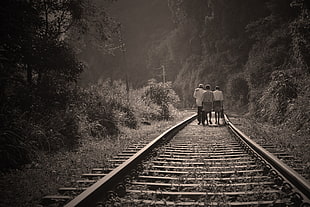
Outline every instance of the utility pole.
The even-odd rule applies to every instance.
[[[162,65],[158,68],[154,68],[158,70],[161,69],[162,71],[162,78],[164,85],[166,82],[166,72],[165,67],[166,66]]]
[[[163,82],[165,85],[166,81],[166,75],[165,66],[164,65],[160,66],[162,67],[163,78]]]

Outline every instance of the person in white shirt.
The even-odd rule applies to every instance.
[[[205,90],[204,89],[203,84],[199,84],[198,88],[195,89],[194,92],[193,96],[196,100],[197,110],[197,114],[198,126],[201,123],[202,119],[202,114],[203,116],[202,109],[202,104],[203,94]]]
[[[224,102],[223,92],[221,91],[220,90],[219,86],[216,86],[215,89],[215,91],[213,91],[214,98],[213,101],[213,109],[215,112],[215,124],[220,124],[220,122],[219,121],[221,116],[223,112],[223,100]]]

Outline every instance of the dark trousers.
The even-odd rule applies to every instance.
[[[206,112],[204,111],[202,111],[202,118],[201,118],[203,125],[205,124],[206,116]],[[208,124],[208,121],[207,122]]]
[[[209,119],[210,123],[211,121],[212,112],[211,111],[205,112],[207,111],[202,111],[202,123],[205,124],[205,120],[207,125],[208,125],[208,113],[209,115]]]
[[[197,117],[198,122],[201,123],[203,119],[203,115],[202,106],[198,106]]]

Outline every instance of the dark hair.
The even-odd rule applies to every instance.
[[[221,88],[218,86],[216,86],[215,89],[218,90]]]
[[[210,89],[211,87],[208,83],[205,87],[206,89]]]

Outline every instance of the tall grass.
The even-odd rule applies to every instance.
[[[151,122],[154,120],[165,120],[172,119],[177,109],[172,105],[177,103],[178,99],[174,92],[171,88],[171,84],[154,83],[139,89],[130,89],[126,88],[126,84],[120,81],[110,81],[108,80],[85,88],[73,87],[62,95],[64,100],[43,100],[39,95],[31,94],[31,99],[27,98],[31,107],[26,110],[19,107],[2,104],[0,114],[1,123],[0,128],[0,149],[1,169],[14,168],[29,162],[35,158],[38,150],[48,151],[52,152],[63,148],[74,149],[80,142],[80,137],[86,137],[98,139],[114,138],[118,136],[121,131],[126,128],[137,129],[142,122]],[[15,100],[21,102],[23,100]]]

